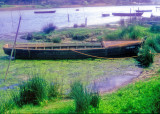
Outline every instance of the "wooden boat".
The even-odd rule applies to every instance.
[[[136,10],[136,12],[152,12],[152,10]]]
[[[76,9],[76,11],[81,11],[78,9]]]
[[[140,13],[112,13],[113,16],[142,16],[143,12],[138,12]]]
[[[103,13],[102,16],[103,17],[107,17],[111,15],[109,14]]]
[[[34,13],[55,13],[57,11],[55,10],[53,11],[34,11]]]
[[[136,55],[139,47],[140,47],[141,43],[141,41],[104,41],[100,43],[91,43],[67,44],[56,44],[52,43],[36,44],[16,44],[14,51],[14,54],[13,54],[16,59],[77,59],[94,58],[113,57],[120,57],[131,56]],[[13,45],[7,44],[3,47],[5,54],[10,55],[11,55],[11,53]]]

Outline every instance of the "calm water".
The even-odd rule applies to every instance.
[[[151,14],[158,15],[160,15],[160,10],[157,10],[157,12],[155,6],[115,6],[110,7],[88,7],[82,8],[84,7],[79,8],[80,10],[81,11],[76,11],[75,12],[76,8],[60,8],[48,9],[51,10],[56,10],[56,13],[52,14],[34,14],[34,11],[36,10],[31,10],[11,11],[0,11],[0,36],[7,35],[14,35],[16,31],[19,17],[21,14],[22,18],[20,30],[20,33],[31,32],[35,31],[39,31],[43,28],[42,27],[49,23],[54,23],[58,28],[65,27],[70,27],[74,25],[72,24],[82,24],[85,22],[85,18],[87,18],[88,22],[88,25],[97,25],[110,23],[114,23],[119,21],[119,20],[124,17],[115,17],[111,15],[110,17],[101,17],[102,13],[107,13],[111,14],[114,12],[130,12],[130,8],[132,9],[132,13],[133,12],[139,8],[141,10],[153,10],[152,12],[143,14],[143,17],[150,17]],[[70,22],[68,22],[68,19],[67,14],[71,15],[70,16]]]

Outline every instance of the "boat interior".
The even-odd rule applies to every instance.
[[[42,43],[40,44],[16,44],[15,48],[18,49],[22,49],[35,50],[33,49],[38,50],[47,50],[62,49],[90,49],[97,48],[101,48],[104,47],[100,44],[102,43],[78,43],[80,44],[73,43],[67,44],[69,43],[64,44],[66,43],[62,44],[48,43]],[[6,48],[13,48],[13,45],[7,44],[3,47]]]
[[[113,47],[117,47],[128,46],[132,45],[141,44],[141,41],[103,41],[100,43],[59,43],[61,44],[53,43],[40,43],[34,44],[36,43],[32,44],[15,44],[17,45],[13,48],[20,49],[35,50],[53,50],[58,49],[60,50],[67,49],[65,50],[70,49],[98,49]],[[12,49],[13,47],[13,45],[7,44],[3,47],[5,48]]]

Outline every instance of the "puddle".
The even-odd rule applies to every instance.
[[[13,85],[1,87],[0,90],[4,90],[13,89],[17,86],[19,86],[19,84],[13,84]]]
[[[99,79],[94,81],[95,82],[91,84],[87,87],[89,88],[93,88],[93,91],[99,91],[101,93],[109,92],[117,88],[121,88],[120,87],[129,83],[133,81],[132,80],[138,77],[139,77],[142,72],[142,69],[140,69],[136,71],[125,71],[123,75],[113,76],[108,77]]]

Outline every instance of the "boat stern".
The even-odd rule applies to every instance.
[[[11,50],[13,49],[9,48],[9,44],[5,44],[3,47],[4,53],[8,55],[12,54],[11,53]]]

